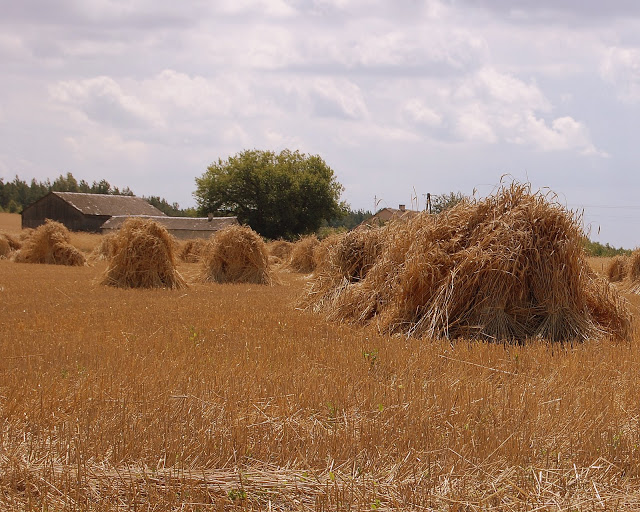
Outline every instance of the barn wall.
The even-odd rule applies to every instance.
[[[81,231],[98,232],[101,225],[111,216],[86,216],[65,201],[53,194],[49,194],[40,200],[25,208],[22,214],[22,228],[36,228],[44,223],[47,218],[61,223],[66,226],[69,230],[76,231]]]

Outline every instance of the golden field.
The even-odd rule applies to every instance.
[[[0,510],[6,510],[413,510],[637,510],[640,506],[640,337],[628,342],[590,341],[574,346],[533,342],[522,346],[381,336],[371,329],[327,323],[323,317],[295,308],[308,280],[305,275],[279,271],[276,286],[195,283],[198,264],[181,264],[178,269],[191,284],[184,290],[126,290],[98,285],[106,262],[80,267],[22,264],[0,259]],[[100,235],[72,234],[72,243],[87,253],[100,241]],[[0,231],[20,233],[14,217],[0,213]],[[605,261],[594,259],[589,262],[598,272],[606,269]],[[629,295],[635,313],[640,300]]]

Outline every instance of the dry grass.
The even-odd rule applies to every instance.
[[[268,254],[266,245],[260,236],[249,227],[237,225],[232,225],[218,232],[210,241],[201,258],[201,280],[205,282],[271,284]]]
[[[282,262],[287,262],[291,255],[293,248],[294,244],[290,242],[282,240],[275,240],[267,243],[267,249],[270,256],[276,257]]]
[[[48,220],[43,224],[31,232],[14,256],[14,261],[19,263],[52,264],[74,266],[81,266],[86,264],[86,259],[84,255],[70,243],[70,234],[66,227],[60,223]]]
[[[186,287],[186,282],[177,270],[174,252],[176,243],[165,228],[150,219],[132,218],[126,220],[113,238],[113,253],[101,282],[106,285],[125,288],[164,288],[179,289]]]
[[[620,282],[626,279],[629,268],[629,257],[622,255],[611,258],[606,271],[607,279],[611,282]]]
[[[571,346],[534,341],[522,347],[481,342],[404,339],[381,335],[373,329],[327,324],[322,317],[293,307],[306,282],[302,275],[282,273],[285,286],[195,284],[186,290],[150,289],[127,290],[94,284],[107,263],[89,267],[27,266],[0,260],[0,510],[41,510],[203,510],[249,509],[258,510],[605,510],[634,511],[640,507],[640,379],[640,339],[621,343],[590,340]],[[640,297],[628,295],[636,308]]]
[[[191,239],[185,241],[180,245],[179,252],[179,256],[182,261],[189,263],[194,263],[199,262],[206,249],[208,243],[208,239]]]
[[[310,235],[299,240],[293,245],[289,260],[289,268],[297,272],[308,273],[314,271],[316,262],[314,258],[314,251],[320,242],[315,235]]]
[[[531,193],[527,186],[516,183],[503,187],[493,196],[481,201],[466,201],[438,216],[423,214],[406,221],[396,221],[361,235],[344,235],[331,242],[328,254],[322,255],[306,303],[313,310],[326,312],[329,319],[350,321],[362,324],[372,323],[382,332],[428,338],[479,338],[497,341],[523,341],[534,338],[562,341],[582,340],[595,336],[627,338],[630,334],[630,312],[618,293],[589,267],[582,246],[583,234],[576,219],[561,206],[548,200],[546,196]]]

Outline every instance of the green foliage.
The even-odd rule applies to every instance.
[[[181,209],[178,203],[175,202],[170,205],[166,199],[155,196],[151,196],[149,197],[143,197],[147,202],[169,216],[178,217],[194,217],[197,215],[197,211],[193,208]]]
[[[370,211],[361,209],[355,210],[348,209],[341,215],[333,219],[327,223],[328,227],[335,228],[345,228],[345,230],[351,230],[366,220],[372,217],[373,215]]]
[[[438,214],[453,207],[466,198],[466,196],[460,192],[450,192],[448,193],[431,196],[431,213]]]
[[[632,251],[628,249],[621,248],[616,248],[607,243],[604,245],[598,242],[590,241],[586,236],[583,240],[583,244],[585,251],[589,256],[600,257],[612,257],[618,255],[630,255]]]
[[[0,177],[0,212],[21,213],[25,207],[40,199],[51,191],[62,192],[73,192],[118,195],[134,196],[134,193],[127,187],[122,189],[113,186],[106,180],[95,181],[90,185],[84,179],[78,182],[71,172],[65,175],[61,175],[52,182],[48,179],[42,183],[32,179],[30,184],[16,176],[14,180],[6,183]],[[170,204],[164,199],[158,197],[144,198],[169,216],[195,216],[197,212],[193,208],[181,210],[177,203]]]
[[[332,169],[318,156],[308,156],[297,151],[285,150],[278,154],[270,151],[246,150],[227,159],[211,164],[200,178],[196,178],[197,189],[194,193],[200,214],[212,213],[218,216],[236,215],[241,223],[245,223],[261,235],[272,239],[283,238],[290,239],[317,231],[323,222],[340,217],[346,208],[339,200],[343,187],[337,182]]]

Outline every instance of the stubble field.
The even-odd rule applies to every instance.
[[[532,342],[524,346],[380,336],[374,330],[327,323],[323,317],[295,308],[308,276],[281,271],[276,286],[197,284],[193,280],[198,264],[180,264],[179,271],[192,283],[187,290],[121,290],[97,284],[105,262],[82,267],[19,264],[0,259],[0,510],[284,510],[637,510],[640,506],[640,356],[637,336],[630,342],[589,341],[571,346]],[[87,252],[101,240],[97,235],[73,235],[72,243]],[[15,217],[1,215],[0,230],[16,232]],[[599,271],[604,262],[593,260],[591,265]],[[629,295],[635,312],[640,301]]]

